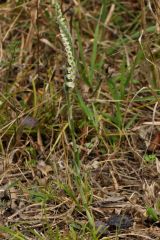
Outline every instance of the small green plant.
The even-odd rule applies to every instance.
[[[156,155],[154,154],[145,154],[143,160],[144,158],[145,163],[146,163],[150,164],[155,162],[156,160]]]
[[[150,216],[151,220],[153,220],[155,222],[159,220],[158,214],[157,213],[155,209],[151,207],[148,207],[147,210],[147,214],[149,218]]]
[[[33,189],[32,191],[31,189],[30,193],[29,191],[30,197],[32,200],[33,201],[37,203],[41,203],[39,202],[45,203],[51,199],[51,195],[48,193],[44,191],[38,191]]]

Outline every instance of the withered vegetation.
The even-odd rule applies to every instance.
[[[73,239],[96,240],[100,239],[149,240],[160,240],[160,234],[160,95],[160,72],[159,68],[160,58],[160,5],[158,0],[151,1],[119,0],[102,1],[92,0],[85,1],[75,0],[59,2],[73,40],[77,66],[76,86],[72,94],[71,104],[73,110],[74,136],[78,150],[78,156],[76,160],[73,145],[72,134],[69,127],[67,93],[64,83],[67,72],[67,58],[56,20],[54,7],[49,0],[9,0],[0,2],[0,177],[0,239],[21,239],[34,240]]]

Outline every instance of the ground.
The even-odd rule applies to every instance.
[[[160,106],[159,102],[160,94],[159,46],[160,16],[160,5],[158,0],[152,1],[117,0],[59,1],[69,31],[72,37],[72,41],[76,62],[76,71],[75,88],[70,91],[65,87],[68,65],[66,53],[54,6],[55,1],[39,0],[0,1],[0,144],[0,239],[43,240],[68,240],[73,239],[96,240],[123,239],[128,240],[139,239],[160,240],[160,140]]]

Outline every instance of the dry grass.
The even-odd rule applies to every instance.
[[[64,49],[56,22],[54,9],[50,1],[28,0],[19,0],[0,5],[0,101],[0,202],[1,206],[0,219],[0,239],[50,240],[55,239],[92,239],[152,239],[156,240],[160,239],[160,177],[159,148],[160,140],[159,119],[160,115],[159,96],[160,77],[159,72],[159,36],[160,8],[158,0],[153,1],[148,5],[143,1],[101,1],[67,1],[63,1],[62,9],[70,27],[73,38],[77,61],[77,72],[76,89],[73,94],[72,103],[75,129],[74,136],[79,150],[77,159],[74,159],[74,150],[68,120],[66,94],[64,87],[64,80],[66,73],[67,63]],[[113,229],[108,225],[108,232],[100,236],[96,226],[98,221],[107,222],[114,215],[130,216],[132,223],[130,227]],[[153,216],[149,209],[157,215],[157,221],[150,221]]]

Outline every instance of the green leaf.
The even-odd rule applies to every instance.
[[[148,209],[147,207],[147,214],[152,220],[156,222],[157,220],[158,222],[158,218],[159,219],[157,214],[154,208],[149,207]]]

